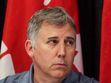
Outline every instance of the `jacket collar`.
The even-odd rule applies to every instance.
[[[34,69],[33,64],[32,64],[29,71],[26,73],[26,76],[25,74],[21,80],[23,80],[18,82],[20,83],[35,83],[33,82],[34,74]],[[64,83],[69,83],[70,82],[71,83],[72,81],[72,70],[66,77],[63,82]]]

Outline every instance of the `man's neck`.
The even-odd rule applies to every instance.
[[[34,71],[34,79],[33,77],[34,83],[62,83],[63,78],[59,79],[61,78],[50,77],[52,76],[47,75],[42,72],[37,70],[38,71]]]

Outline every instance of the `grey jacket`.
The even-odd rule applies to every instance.
[[[33,83],[33,79],[32,81],[33,77],[33,73],[34,75],[33,68],[32,66],[29,71],[18,74],[11,76],[9,76],[2,80],[0,80],[0,83]],[[88,78],[88,77],[76,72],[70,72],[69,76],[68,74],[67,76],[64,80],[63,83],[100,83],[98,82],[92,78]]]

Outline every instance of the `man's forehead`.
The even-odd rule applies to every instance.
[[[42,37],[53,38],[53,39],[56,38],[56,39],[60,37],[64,37],[67,38],[67,36],[75,37],[76,33],[76,32],[73,31],[72,27],[70,27],[70,25],[63,26],[59,26],[47,24],[45,25],[44,23],[41,27],[41,29],[39,31],[39,37],[41,34]]]

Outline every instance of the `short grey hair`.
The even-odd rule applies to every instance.
[[[32,44],[36,39],[36,37],[38,32],[40,28],[44,21],[45,22],[49,24],[52,24],[60,26],[65,25],[67,23],[69,23],[71,27],[72,27],[75,32],[76,32],[76,28],[73,20],[65,10],[61,7],[48,7],[50,8],[46,8],[38,11],[34,13],[34,14],[30,19],[28,24],[27,35],[28,39],[32,41]]]

